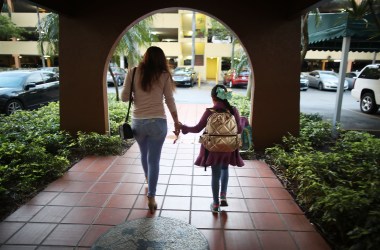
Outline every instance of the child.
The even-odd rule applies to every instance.
[[[203,145],[201,145],[200,152],[194,164],[198,166],[202,166],[204,167],[211,166],[212,170],[212,178],[211,182],[213,198],[210,208],[213,213],[218,213],[220,210],[220,206],[228,206],[226,198],[227,188],[229,176],[228,169],[229,165],[241,167],[244,163],[239,153],[239,149],[236,150],[230,153],[220,152],[211,152],[205,149]],[[228,100],[231,99],[231,94],[224,85],[217,85],[211,90],[211,95],[214,106],[213,109],[218,110],[228,110],[235,117],[238,127],[238,133],[240,134],[242,130],[240,123],[240,117],[239,112],[236,108],[231,106]],[[184,125],[180,126],[183,134],[192,133],[198,133],[206,127],[208,117],[213,113],[207,108],[197,125],[192,127]],[[220,194],[220,204],[219,201],[219,189],[221,185]]]

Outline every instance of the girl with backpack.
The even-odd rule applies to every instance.
[[[212,177],[211,184],[213,197],[213,201],[210,206],[211,211],[217,214],[220,210],[220,206],[228,206],[226,197],[229,175],[228,169],[229,165],[241,167],[245,164],[239,153],[239,148],[238,148],[232,152],[213,152],[206,149],[202,143],[200,150],[200,152],[194,164],[198,166],[202,166],[204,167],[211,166],[212,172]],[[213,102],[213,106],[211,109],[207,108],[201,118],[197,125],[193,126],[181,125],[182,134],[193,133],[198,133],[206,127],[209,118],[213,113],[215,109],[217,112],[224,111],[230,112],[235,118],[237,126],[237,132],[240,134],[242,130],[240,123],[240,114],[236,107],[231,106],[228,100],[230,100],[232,96],[231,92],[228,92],[226,87],[223,85],[216,85],[211,91],[211,97]],[[220,199],[218,198],[220,193]]]

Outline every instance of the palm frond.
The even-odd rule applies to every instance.
[[[46,50],[44,54],[52,56],[58,55],[59,47],[59,18],[58,14],[52,13],[50,13],[41,19],[40,27],[41,31],[41,34],[38,43],[38,48],[41,48],[41,44],[45,44],[48,46],[44,49]]]

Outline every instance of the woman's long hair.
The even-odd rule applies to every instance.
[[[218,85],[220,84],[216,85],[212,88],[211,93],[212,98],[216,99],[216,100],[221,102],[224,103],[227,108],[230,112],[232,114],[234,114],[234,110],[232,106],[230,104],[227,99],[222,99],[218,97],[217,96],[217,92],[218,88],[220,88],[227,92],[227,88],[223,85]]]
[[[162,73],[166,72],[170,74],[165,54],[161,48],[154,46],[149,47],[144,55],[142,62],[140,62],[139,66],[141,70],[141,82],[143,91],[148,92],[151,90],[153,82],[159,79]]]

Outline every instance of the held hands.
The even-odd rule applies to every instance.
[[[176,136],[175,140],[174,140],[173,144],[175,144],[179,137],[180,131],[181,133],[182,123],[180,122],[175,122],[175,130],[173,132]]]

